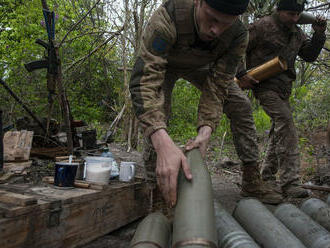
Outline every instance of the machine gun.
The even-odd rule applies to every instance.
[[[43,60],[39,60],[30,62],[25,64],[25,67],[29,73],[35,70],[40,69],[46,68],[48,73],[54,75],[58,74],[58,63],[57,59],[56,52],[53,42],[47,43],[41,40],[42,39],[38,39],[37,38],[36,43],[42,46],[46,49],[48,56]]]
[[[47,5],[45,5],[43,11],[44,18],[48,36],[48,43],[40,39],[37,39],[36,42],[39,46],[40,45],[45,48],[47,52],[47,57],[43,60],[33,61],[26,64],[25,65],[25,69],[26,67],[27,71],[31,72],[37,69],[41,69],[46,68],[48,73],[52,75],[56,75],[58,72],[58,61],[56,51],[54,44],[55,32],[55,15],[53,11],[52,12],[48,10]]]
[[[48,43],[39,39],[35,40],[37,44],[45,48],[47,52],[46,58],[43,60],[35,61],[25,64],[25,68],[30,72],[34,70],[45,68],[47,69],[47,88],[49,93],[48,98],[48,102],[49,106],[47,122],[46,133],[48,135],[49,128],[51,115],[53,109],[54,101],[54,97],[56,94],[56,89],[58,89],[59,97],[62,113],[64,124],[67,130],[68,144],[68,150],[71,155],[73,148],[72,134],[71,127],[71,123],[72,117],[70,111],[69,105],[66,98],[65,90],[63,87],[61,80],[61,69],[60,60],[58,54],[58,47],[56,47],[54,42],[55,38],[55,13],[49,10],[46,0],[41,0],[42,4],[44,18],[48,36]]]

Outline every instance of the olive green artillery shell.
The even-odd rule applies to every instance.
[[[181,170],[178,181],[178,198],[174,216],[173,229],[173,235],[172,248],[178,248],[182,247],[189,248],[205,247],[216,248],[217,246],[217,239],[213,201],[213,197],[211,179],[208,171],[204,163],[199,150],[195,149],[187,153],[187,158],[193,178],[190,182],[187,180]]]
[[[169,243],[171,234],[171,226],[167,218],[161,213],[155,212],[156,213],[149,214],[138,226],[134,236],[130,244],[130,248],[168,248]]]

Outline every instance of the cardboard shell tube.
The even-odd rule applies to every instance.
[[[262,81],[274,76],[288,69],[286,61],[282,58],[278,56],[273,59],[261,65],[251,69],[247,73],[255,79],[259,81]]]

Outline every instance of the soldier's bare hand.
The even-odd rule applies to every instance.
[[[324,33],[326,29],[327,25],[327,22],[325,18],[320,16],[318,16],[317,15],[316,20],[312,25],[313,28],[316,33]]]
[[[211,127],[207,126],[203,126],[199,128],[199,130],[198,134],[195,139],[193,139],[189,140],[185,146],[185,150],[187,150],[188,151],[198,147],[201,153],[202,157],[205,157],[206,153],[207,145],[209,141],[212,131]]]
[[[258,84],[259,82],[259,81],[255,79],[251,76],[248,74],[246,74],[240,78],[239,81],[239,85],[241,89],[252,89],[254,86],[254,84]]]
[[[192,175],[186,158],[182,151],[176,146],[172,140],[168,135],[165,130],[161,129],[154,133],[151,137],[151,139],[157,153],[157,162],[156,169],[157,183],[167,204],[171,207],[175,206],[177,198],[177,186],[178,174],[181,166],[187,179],[190,180],[192,179]]]

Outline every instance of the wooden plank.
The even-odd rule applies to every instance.
[[[317,190],[321,191],[330,192],[330,187],[326,186],[309,185],[308,185],[300,185],[301,187],[306,189]]]
[[[31,156],[33,157],[37,157],[50,159],[54,159],[58,156],[63,156],[68,155],[68,152],[66,147],[62,147],[44,148],[45,147],[39,148],[34,148],[34,146],[31,150]]]
[[[28,172],[28,168],[31,167],[32,163],[32,161],[28,161],[26,162],[16,162],[4,163],[3,172],[5,172],[1,175],[0,176],[0,184],[3,184],[8,182],[11,178],[16,176],[19,175],[26,175]]]
[[[69,156],[59,156],[55,157],[55,159],[56,162],[63,161],[68,161],[69,160]],[[72,159],[75,160],[77,159],[76,156],[72,156]]]
[[[90,184],[85,181],[79,180],[75,180],[74,185],[74,187],[81,188],[90,188]],[[43,177],[42,181],[46,183],[52,184],[53,186],[54,182],[54,177],[46,176],[48,177]]]
[[[20,206],[25,206],[32,205],[37,203],[37,201],[35,197],[29,195],[25,195],[13,193],[7,192],[8,193],[0,194],[0,202],[4,203],[17,205]]]
[[[145,182],[138,182],[123,184],[118,182],[111,185],[101,191],[97,191],[88,189],[82,189],[62,190],[50,187],[31,187],[29,193],[33,192],[38,199],[38,204],[19,208],[24,209],[30,208],[30,212],[27,212],[23,215],[4,218],[0,218],[0,247],[13,248],[25,247],[70,248],[74,248],[106,234],[119,228],[146,215],[147,213],[149,201],[149,190]],[[60,205],[52,204],[52,200],[48,203],[41,200],[42,198],[47,199],[48,196],[61,201]],[[50,219],[58,217],[58,224],[54,226],[50,225]]]
[[[32,146],[33,132],[24,130],[20,131],[12,131],[6,132],[3,139],[4,145],[4,160],[7,161],[25,161],[29,160],[31,147]]]
[[[23,162],[10,162],[4,163],[4,172],[7,173],[22,174],[27,168],[31,167],[32,163],[32,161],[27,161]]]

